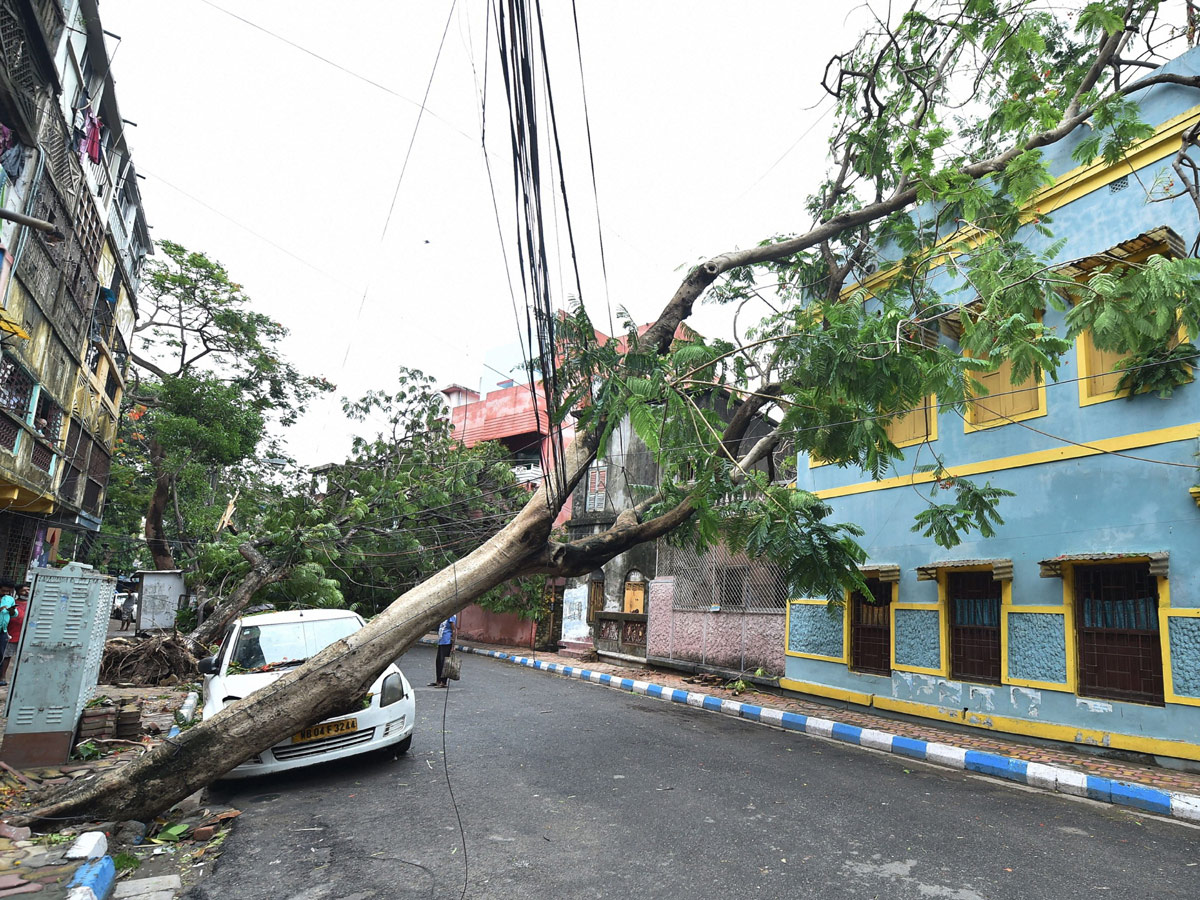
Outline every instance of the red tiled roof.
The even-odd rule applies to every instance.
[[[518,385],[488,393],[485,399],[464,404],[451,410],[451,422],[456,436],[469,448],[480,442],[534,434],[544,436],[549,432],[549,420],[544,397],[539,393],[534,397],[527,385]]]

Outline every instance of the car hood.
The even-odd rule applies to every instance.
[[[289,669],[283,669],[266,672],[250,673],[242,673],[214,679],[214,687],[219,683],[222,691],[222,697],[229,696],[243,698],[258,690],[263,688],[279,679]]]
[[[225,704],[227,698],[242,699],[271,684],[293,669],[287,668],[265,672],[251,672],[220,676],[205,676],[205,709],[207,714],[212,715]],[[380,692],[382,680],[393,672],[400,671],[391,664],[372,685],[371,692]]]

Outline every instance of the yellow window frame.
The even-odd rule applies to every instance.
[[[1011,384],[1010,379],[1003,379],[1008,386],[1005,390],[1013,392],[1036,391],[1036,400],[1034,408],[1024,412],[1008,416],[998,413],[991,417],[981,420],[976,400],[985,400],[988,396],[999,396],[990,394],[983,397],[971,398],[966,405],[964,432],[969,433],[986,430],[1047,415],[1047,402],[1044,370],[1039,370],[1035,385],[1028,387],[1022,386],[1034,380],[1032,377],[1020,386]],[[998,371],[1010,366],[1010,361],[1002,362]],[[968,383],[968,396],[971,394]]]
[[[1115,363],[1130,355],[1096,349],[1091,328],[1076,335],[1075,348],[1078,376],[1079,405],[1083,407],[1129,397],[1129,391],[1118,391],[1114,388],[1122,373],[1115,370]],[[1143,262],[1152,256],[1172,256],[1168,243],[1162,242],[1104,268],[1105,272]],[[1114,356],[1111,362],[1103,363],[1109,367],[1099,371],[1092,358],[1093,354]],[[1186,330],[1181,327],[1177,333],[1175,340],[1178,345],[1188,339]],[[1096,388],[1100,378],[1112,379],[1112,387]],[[1068,301],[1074,304],[1078,299],[1073,292],[1066,292]]]

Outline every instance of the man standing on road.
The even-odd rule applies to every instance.
[[[453,615],[440,623],[438,631],[438,643],[435,667],[436,680],[428,685],[443,688],[449,687],[443,673],[445,661],[453,649],[456,637],[457,616]]]
[[[137,601],[135,594],[131,592],[126,594],[120,609],[121,623],[120,631],[126,631],[134,621]]]

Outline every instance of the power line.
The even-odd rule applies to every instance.
[[[390,225],[399,193],[409,164],[428,98],[443,50],[456,5],[456,0],[451,0],[450,8],[439,43],[426,85],[425,90],[396,183],[380,237],[379,246],[381,251]],[[356,315],[355,326],[359,321],[371,287],[370,280],[364,289]],[[343,371],[353,345],[353,332],[351,339],[347,343],[346,351],[342,363]],[[383,256],[381,252],[376,254],[377,260]],[[206,3],[210,0],[201,0]]]
[[[200,0],[200,2],[233,18],[261,32],[354,78],[380,90],[387,94],[419,108],[451,129],[469,140],[474,140],[469,135],[443,117],[425,107],[424,101],[418,102],[373,79],[343,65],[242,16],[235,13],[208,0]]]

